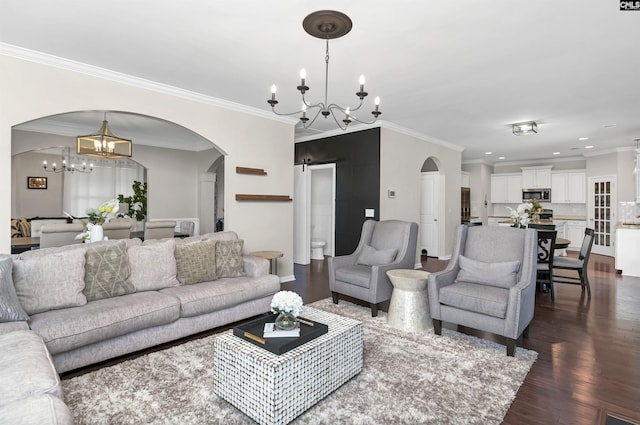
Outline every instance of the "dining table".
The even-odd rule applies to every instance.
[[[568,248],[571,242],[571,241],[565,238],[557,237],[555,243],[555,249],[564,249]]]

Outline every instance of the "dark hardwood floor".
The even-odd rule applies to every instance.
[[[529,338],[520,342],[518,346],[537,351],[539,355],[504,419],[504,424],[523,425],[529,424],[604,425],[607,413],[640,425],[640,278],[624,277],[616,273],[613,258],[592,254],[590,259],[589,274],[592,290],[591,300],[582,293],[578,285],[556,284],[556,301],[552,304],[547,293],[537,293],[535,316],[531,326]],[[313,261],[308,266],[294,265],[296,280],[282,284],[282,289],[298,292],[307,304],[330,296],[328,281],[327,261]],[[85,368],[63,374],[62,379],[68,379],[90,371],[230,328],[230,325]],[[423,269],[432,272],[444,269],[447,262],[423,257]],[[460,327],[459,331],[504,343],[501,337]],[[453,330],[455,325],[443,324]]]
[[[613,257],[591,254],[588,273],[592,290],[591,300],[582,293],[579,286],[556,283],[556,301],[552,304],[548,293],[537,293],[535,315],[528,339],[522,340],[520,346],[537,351],[539,355],[504,419],[504,424],[561,424],[565,425],[588,424],[604,424],[604,418],[609,414],[640,424],[640,278],[624,277],[616,273]],[[330,296],[328,285],[327,261],[313,261],[309,266],[295,265],[296,281],[283,284],[283,289],[294,290],[308,303]],[[447,262],[423,257],[423,269],[432,272],[444,269]],[[500,337],[460,327],[460,331],[504,343]],[[568,252],[575,257],[575,252]]]

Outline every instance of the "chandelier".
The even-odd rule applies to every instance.
[[[337,11],[323,10],[310,13],[303,21],[303,27],[306,32],[314,37],[326,40],[325,73],[325,79],[324,102],[320,101],[314,104],[307,101],[305,95],[309,88],[306,84],[306,72],[303,68],[300,73],[301,82],[297,89],[302,95],[302,109],[291,113],[280,113],[275,110],[275,106],[279,103],[276,99],[277,88],[273,84],[271,88],[271,99],[267,100],[275,114],[288,116],[300,114],[300,122],[304,128],[310,127],[321,114],[326,120],[330,115],[342,130],[346,130],[349,124],[354,121],[364,124],[373,124],[381,114],[379,107],[381,98],[375,97],[374,108],[371,112],[373,119],[369,121],[358,118],[352,114],[361,108],[364,99],[368,94],[364,89],[365,80],[363,75],[360,76],[359,89],[356,95],[360,101],[356,107],[345,107],[332,103],[328,104],[329,47],[329,40],[341,37],[347,34],[352,29],[352,21],[346,14]],[[342,119],[337,118],[336,114],[340,114]],[[308,114],[313,115],[310,119]]]
[[[74,164],[71,163],[70,156],[70,148],[64,148],[62,154],[62,166],[58,167],[56,162],[52,164],[51,168],[48,167],[47,160],[43,161],[43,167],[46,172],[60,173],[66,171],[72,173],[78,172],[79,173],[91,173],[93,170],[93,163],[89,164],[89,168],[87,170],[87,165],[84,161],[81,168],[77,168]]]
[[[110,132],[105,112],[102,126],[96,134],[81,136],[77,136],[77,153],[81,155],[109,159],[128,158],[132,156],[132,141],[128,139],[124,139],[116,136]]]

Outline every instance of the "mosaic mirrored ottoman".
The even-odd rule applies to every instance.
[[[362,323],[358,321],[305,306],[303,317],[328,325],[329,329],[327,333],[283,354],[277,355],[235,336],[231,330],[220,335],[214,342],[214,392],[260,424],[266,425],[287,424],[361,371],[363,362],[363,334]]]

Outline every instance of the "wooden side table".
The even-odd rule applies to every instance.
[[[268,250],[266,251],[257,251],[250,253],[250,255],[266,259],[270,261],[270,274],[274,274],[277,275],[277,259],[283,257],[283,253],[279,251]]]

